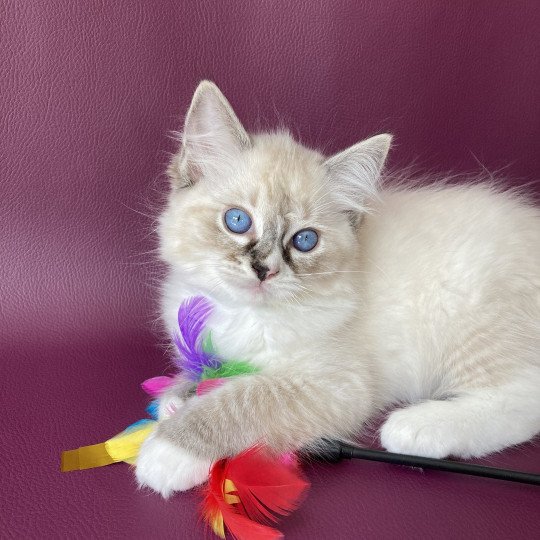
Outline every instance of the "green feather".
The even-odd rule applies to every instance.
[[[204,367],[200,380],[231,377],[235,376],[253,374],[260,370],[246,361],[240,360],[227,360],[221,364],[219,368]],[[202,348],[204,352],[211,354],[215,354],[215,348],[212,339],[211,332],[209,332],[202,343]]]
[[[204,368],[201,378],[201,380],[219,378],[223,378],[256,373],[259,370],[245,361],[229,360],[224,363],[218,368]]]

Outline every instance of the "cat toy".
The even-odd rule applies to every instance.
[[[309,485],[300,472],[298,459],[291,453],[276,457],[265,451],[264,446],[255,446],[233,457],[219,460],[211,468],[207,485],[203,489],[202,517],[219,537],[224,538],[226,530],[237,540],[271,540],[283,537],[272,525],[281,517],[287,515],[297,508]],[[175,362],[183,380],[191,380],[196,386],[196,394],[200,396],[225,382],[228,378],[256,373],[257,369],[246,361],[222,359],[215,351],[210,332],[206,332],[206,324],[212,312],[212,306],[203,296],[187,299],[178,310],[179,331],[173,338],[180,356]],[[177,376],[159,376],[144,381],[141,386],[153,399],[146,410],[151,419],[139,420],[114,437],[102,443],[63,452],[61,458],[61,471],[65,472],[103,466],[122,461],[131,464],[135,463],[140,447],[144,441],[156,428],[159,397],[178,381]]]

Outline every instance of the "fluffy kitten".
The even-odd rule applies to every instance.
[[[434,457],[479,456],[531,439],[540,429],[540,212],[515,195],[482,185],[378,189],[380,174],[392,137],[379,134],[328,159],[296,142],[285,132],[249,136],[216,86],[206,81],[197,88],[185,123],[182,148],[169,167],[172,186],[168,204],[160,219],[161,257],[171,268],[163,289],[163,319],[171,333],[175,329],[178,305],[188,296],[204,294],[217,306],[210,322],[216,346],[224,357],[248,359],[261,368],[257,375],[237,377],[203,397],[190,397],[190,383],[182,383],[163,398],[158,431],[142,447],[136,472],[139,484],[149,486],[166,497],[205,481],[211,462],[261,442],[278,451],[307,447],[324,437],[350,439],[379,411],[395,403],[404,405],[389,415],[381,430],[381,443],[390,451]],[[172,401],[179,410],[168,418],[165,406]]]

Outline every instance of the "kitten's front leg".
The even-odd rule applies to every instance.
[[[304,372],[268,375],[243,376],[228,381],[221,387],[202,397],[190,399],[178,413],[160,423],[154,435],[143,444],[137,463],[137,478],[140,486],[148,486],[167,497],[174,491],[186,490],[206,480],[211,463],[216,459],[236,454],[257,443],[263,444],[278,452],[293,450],[307,446],[323,437],[347,437],[357,432],[372,410],[371,390],[364,377],[356,373],[328,370],[314,375]]]
[[[155,432],[146,439],[141,447],[137,463],[137,477],[140,486],[146,485],[151,487],[166,499],[175,491],[189,489],[203,482],[207,478],[211,461],[192,459],[162,437],[157,437]],[[175,415],[177,415],[192,398],[196,397],[196,383],[179,377],[174,384],[159,396],[157,411],[159,423]]]
[[[167,437],[162,436],[157,432],[153,432],[144,442],[140,449],[136,465],[136,477],[140,487],[146,486],[161,494],[165,499],[176,491],[184,491],[203,483],[207,480],[212,461],[208,459],[198,457],[173,444]]]

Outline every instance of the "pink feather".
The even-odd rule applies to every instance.
[[[174,384],[175,378],[168,376],[158,376],[145,380],[141,385],[142,389],[149,395],[153,397],[157,397]]]

